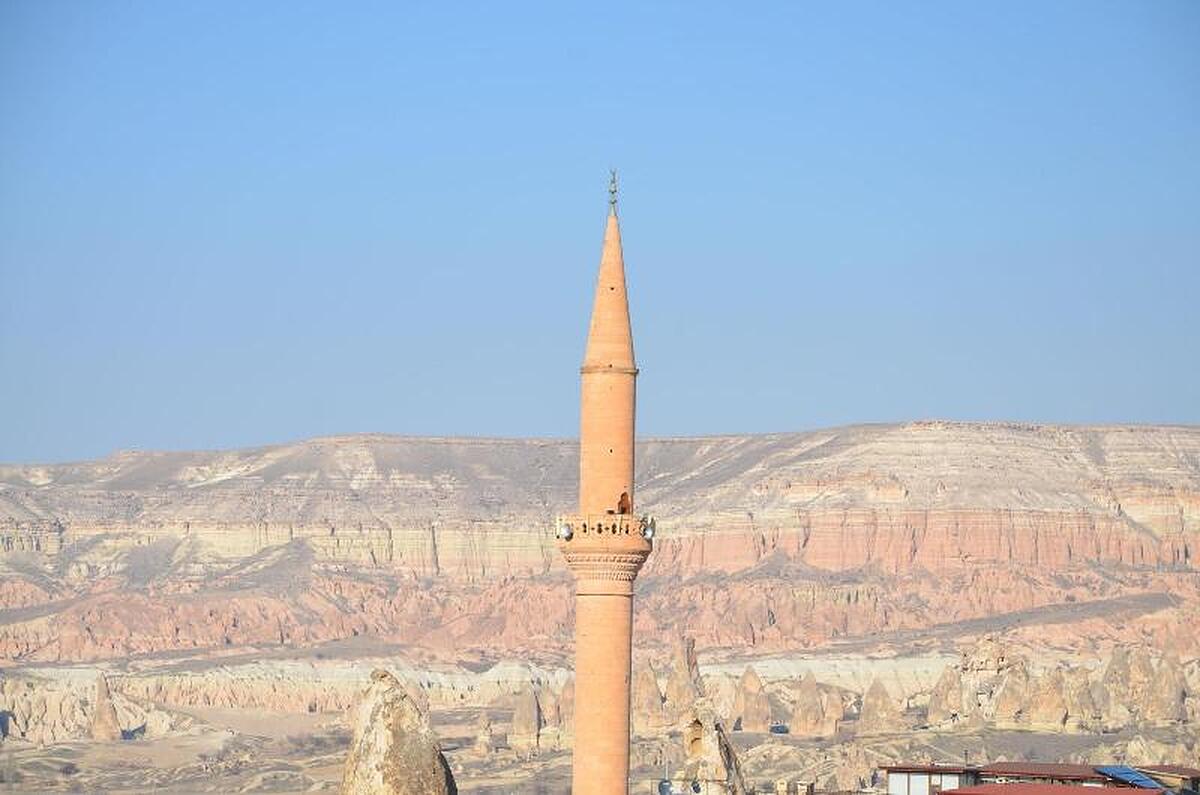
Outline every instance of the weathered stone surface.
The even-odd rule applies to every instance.
[[[353,740],[345,765],[340,795],[457,795],[455,781],[427,717],[407,695],[398,680],[386,671],[378,670],[372,674],[372,682],[355,712]]]
[[[524,754],[537,754],[539,747],[539,737],[541,730],[545,724],[541,707],[537,694],[532,688],[527,688],[516,696],[511,728],[508,737],[508,746]]]
[[[753,666],[747,666],[739,682],[732,713],[735,731],[756,732],[766,732],[770,730],[771,720],[771,706],[762,682]]]
[[[476,723],[476,731],[473,751],[477,756],[486,757],[495,751],[496,746],[492,723],[486,710],[482,710]]]
[[[908,728],[908,723],[898,703],[880,680],[876,679],[863,696],[861,709],[856,729],[857,733],[863,735],[901,732]]]
[[[122,730],[111,697],[107,680],[102,673],[96,680],[96,691],[90,730],[91,739],[99,741],[113,741],[122,739]]]
[[[695,648],[695,639],[690,636],[678,635],[672,650],[672,656],[664,696],[666,709],[670,717],[677,720],[691,713],[692,707],[696,700],[704,696],[704,687],[700,674]]]
[[[1153,724],[1166,724],[1184,721],[1187,716],[1186,710],[1187,684],[1180,663],[1175,657],[1165,657],[1159,665],[1156,674],[1146,690],[1144,706],[1142,713],[1146,722]]]
[[[958,666],[948,665],[943,671],[931,693],[927,713],[927,721],[931,724],[955,724],[968,718],[969,709],[964,705],[962,672]]]
[[[838,722],[841,718],[841,699],[831,698],[830,702],[836,700],[836,710],[826,710],[826,700],[815,677],[810,670],[800,682],[796,690],[796,699],[792,706],[792,719],[787,725],[788,733],[801,737],[818,737],[831,735],[838,731]]]
[[[1056,668],[1043,674],[1034,681],[1024,718],[1032,728],[1049,731],[1063,731],[1068,715],[1068,710],[1065,694],[1065,681],[1061,670]]]
[[[1031,687],[1029,672],[1026,663],[1022,660],[1003,671],[1003,677],[994,697],[992,709],[992,716],[996,725],[1004,727],[1018,727],[1026,723]]]
[[[633,731],[637,733],[657,732],[669,726],[672,722],[668,716],[664,704],[664,698],[658,683],[657,673],[648,661],[643,661],[634,665],[631,698],[631,716]]]
[[[696,702],[682,723],[684,750],[685,756],[683,764],[673,780],[677,786],[684,788],[691,786],[693,782],[709,782],[721,787],[730,795],[747,795],[748,790],[733,746],[726,735],[724,726],[707,700],[701,699]]]
[[[220,453],[126,453],[101,461],[51,466],[0,466],[0,609],[59,603],[54,609],[20,615],[0,627],[0,658],[22,662],[106,660],[132,655],[265,645],[302,646],[362,636],[412,639],[444,655],[470,647],[519,651],[532,639],[560,651],[570,644],[570,591],[550,537],[545,506],[572,502],[577,449],[568,442],[418,439],[373,435],[310,440],[295,444]],[[1195,589],[1172,572],[1194,570],[1200,519],[1200,430],[1187,428],[1062,428],[1029,425],[926,422],[764,436],[643,442],[638,457],[651,476],[639,500],[666,523],[643,576],[673,582],[639,597],[639,633],[659,639],[687,629],[701,646],[777,651],[818,645],[831,639],[1071,604],[1082,615],[1101,592],[1117,599],[1156,594],[1164,615],[1147,626],[1155,647],[1192,659],[1200,652]],[[758,576],[747,580],[713,580],[712,576],[749,571],[876,572],[858,580]],[[2,568],[9,556],[45,560],[44,572]],[[1138,567],[1136,578],[1123,567],[1099,576],[1093,568],[1110,563]],[[939,450],[939,472],[928,472],[928,449]],[[1136,640],[1131,620],[1118,640]],[[204,572],[203,585],[179,574]]]
[[[1096,730],[1102,723],[1102,713],[1094,695],[1093,684],[1086,669],[1079,667],[1074,667],[1066,670],[1064,674],[1064,695],[1067,711],[1066,728],[1072,731],[1085,732]]]

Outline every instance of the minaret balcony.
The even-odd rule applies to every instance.
[[[654,517],[628,514],[605,513],[564,515],[557,517],[555,525],[559,546],[565,551],[575,549],[594,549],[599,550],[614,549],[649,552],[652,548],[652,541],[656,528]]]

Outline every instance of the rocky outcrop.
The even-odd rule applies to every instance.
[[[649,733],[661,731],[673,723],[664,707],[664,698],[658,683],[657,673],[647,660],[634,664],[631,688],[631,722],[634,733]]]
[[[110,741],[121,740],[123,736],[115,708],[112,702],[108,684],[106,677],[102,674],[97,677],[95,701],[93,705],[90,732],[91,739],[98,741]]]
[[[771,724],[771,706],[762,682],[753,666],[747,666],[739,681],[732,712],[734,731],[757,732],[769,732]]]
[[[896,733],[906,730],[910,726],[899,705],[880,680],[875,679],[864,695],[856,728],[856,732],[861,735]]]
[[[386,671],[378,670],[372,674],[372,682],[353,716],[354,735],[346,762],[340,791],[342,795],[457,795],[456,784],[427,717],[408,696],[398,680]]]
[[[686,635],[678,635],[675,639],[664,696],[665,708],[672,720],[678,720],[690,714],[695,701],[704,696],[704,688],[696,655],[695,639]]]
[[[1024,718],[1030,727],[1047,731],[1063,731],[1068,717],[1068,709],[1065,694],[1065,680],[1061,670],[1056,668],[1039,677],[1033,684]]]
[[[838,724],[842,717],[841,699],[835,696],[827,697],[822,692],[811,670],[801,680],[797,688],[789,726],[789,733],[796,736],[809,737],[831,736],[837,732]]]
[[[1182,722],[1187,718],[1186,702],[1187,694],[1187,685],[1182,668],[1176,658],[1166,657],[1160,663],[1153,679],[1146,689],[1144,706],[1141,711],[1145,721],[1152,724],[1168,724]]]
[[[962,671],[958,666],[948,665],[943,671],[931,693],[927,711],[927,722],[933,725],[953,725],[968,718],[971,707],[963,698],[963,682]]]
[[[478,757],[487,757],[497,749],[492,724],[488,714],[485,710],[481,711],[476,723],[475,737],[473,751]]]
[[[673,778],[674,783],[685,792],[696,782],[714,785],[730,795],[745,795],[749,792],[742,774],[736,753],[725,732],[724,726],[707,700],[701,699],[694,704],[682,724],[684,749],[684,761],[678,772]]]
[[[539,747],[539,736],[544,724],[543,714],[536,692],[530,687],[518,694],[515,700],[511,729],[508,735],[508,745],[520,753],[527,755],[537,754]]]

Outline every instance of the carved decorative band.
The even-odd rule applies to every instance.
[[[647,556],[648,552],[634,552],[626,553],[604,552],[565,551],[564,555],[567,565],[579,579],[610,580],[632,582],[636,577]]]

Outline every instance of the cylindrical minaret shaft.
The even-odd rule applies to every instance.
[[[616,214],[614,177],[612,196],[581,379],[580,514],[562,519],[560,548],[576,578],[576,669],[572,795],[628,795],[633,581],[652,547],[645,521],[633,516],[634,481],[635,366],[618,220]]]

